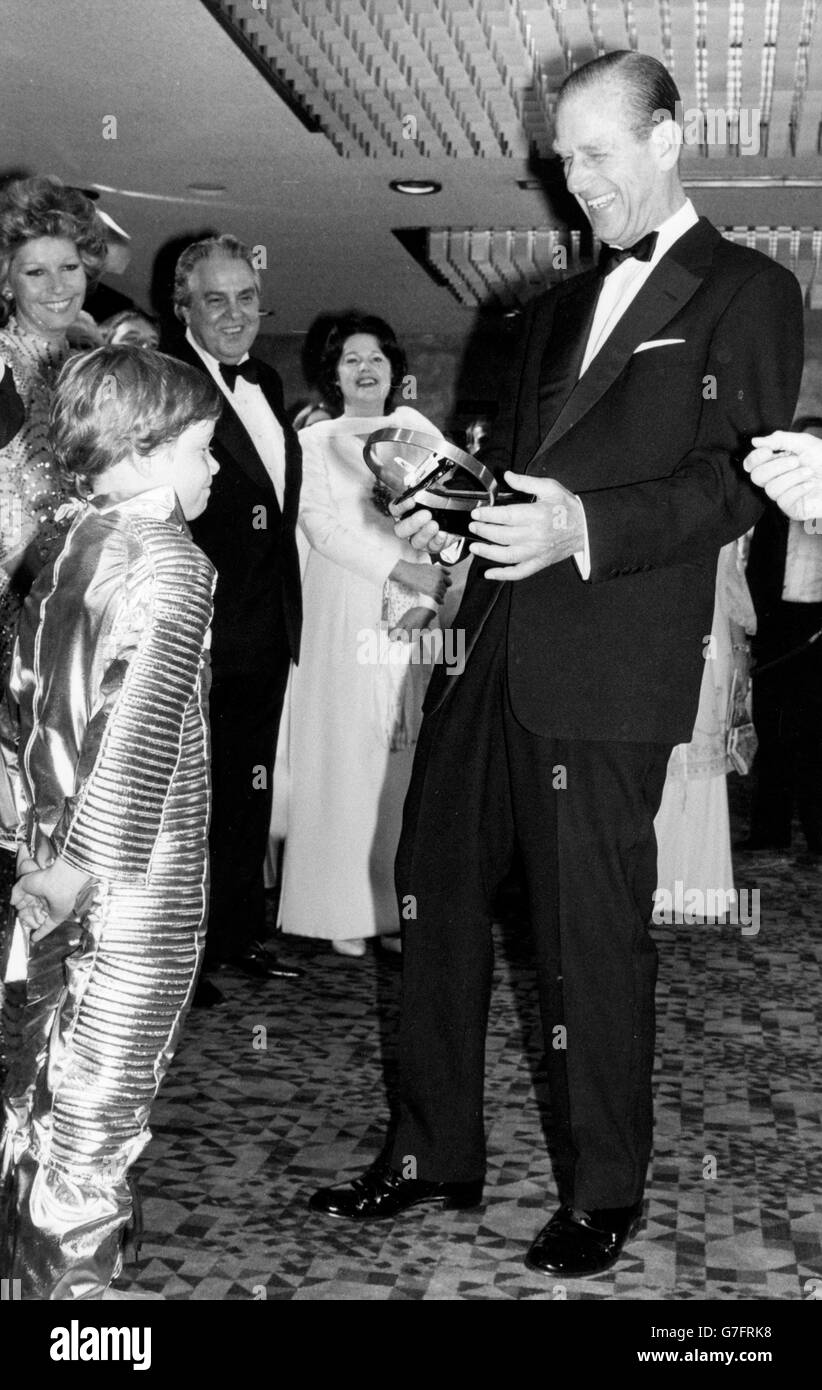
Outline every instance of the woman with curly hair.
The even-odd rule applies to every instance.
[[[47,439],[47,425],[56,376],[69,353],[66,333],[81,311],[88,284],[98,277],[106,257],[105,230],[88,197],[50,176],[13,180],[0,191],[0,676],[6,673],[18,610],[34,576],[44,562],[55,533],[54,515],[65,497],[64,486]]]

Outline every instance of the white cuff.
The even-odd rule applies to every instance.
[[[582,509],[584,532],[584,546],[582,551],[576,552],[573,557],[578,568],[580,575],[583,580],[589,580],[591,572],[591,564],[587,523],[581,499],[577,496],[576,500],[580,502]]]

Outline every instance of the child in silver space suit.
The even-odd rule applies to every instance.
[[[6,1085],[0,1273],[24,1299],[100,1299],[121,1267],[121,1240],[132,1209],[126,1173],[149,1140],[149,1109],[174,1053],[201,959],[207,898],[208,746],[206,665],[215,571],[191,540],[185,520],[203,512],[216,465],[208,450],[220,399],[207,376],[150,350],[105,346],[69,361],[60,374],[50,431],[56,455],[84,494],[58,555],[39,577],[22,613],[9,687],[19,712],[18,760],[11,777],[18,803],[18,879],[11,898],[17,912],[6,969],[5,1028],[9,1070]]]

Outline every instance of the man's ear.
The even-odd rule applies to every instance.
[[[673,118],[669,117],[655,123],[650,136],[650,140],[652,144],[658,165],[662,170],[667,171],[676,167],[682,146],[682,131],[678,123]]]

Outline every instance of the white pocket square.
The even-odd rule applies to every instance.
[[[642,343],[635,348],[633,355],[651,349],[684,343],[686,341],[681,338],[669,338],[671,339],[649,340]]]

